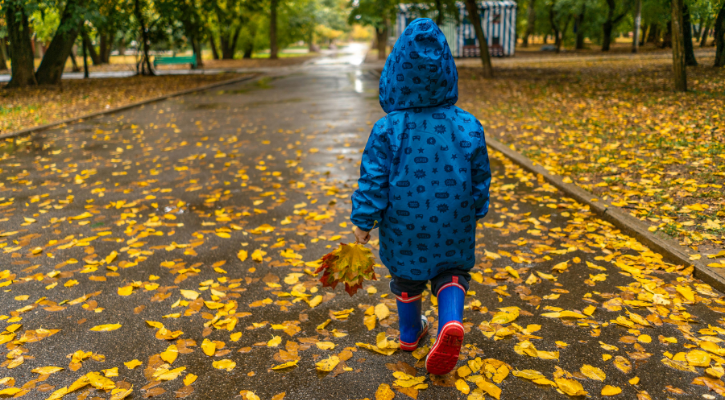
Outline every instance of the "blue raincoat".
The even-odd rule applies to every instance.
[[[456,67],[444,34],[431,19],[421,18],[413,21],[399,38],[387,60],[380,79],[379,103],[387,114],[374,125],[362,157],[359,186],[352,196],[351,221],[363,230],[380,229],[380,258],[394,276],[412,280],[429,280],[445,270],[454,268],[469,269],[475,265],[475,237],[476,221],[487,214],[489,205],[490,168],[482,125],[474,116],[454,105],[458,98]]]

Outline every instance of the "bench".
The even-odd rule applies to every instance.
[[[178,56],[170,57],[156,56],[153,62],[155,68],[159,65],[185,64],[190,64],[193,70],[197,67],[196,55],[190,56]]]

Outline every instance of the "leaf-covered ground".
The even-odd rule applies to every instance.
[[[488,129],[487,133],[493,135],[551,171],[595,194],[608,203],[622,208],[651,225],[650,230],[674,237],[696,254],[693,258],[721,253],[720,258],[706,259],[710,264],[723,266],[725,230],[725,107],[725,70],[712,68],[712,57],[699,58],[702,66],[688,69],[691,92],[680,94],[671,91],[671,59],[640,57],[603,60],[578,60],[571,58],[500,64],[492,81],[477,80],[474,69],[462,69],[461,100],[464,107],[469,107]]]
[[[63,80],[60,86],[46,86],[17,89],[7,89],[0,86],[0,135],[19,130],[63,120],[113,108],[179,91],[234,78],[234,74],[212,74],[208,75],[180,75],[152,77],[104,78],[84,80]]]
[[[178,98],[47,131],[38,136],[0,144],[0,291],[1,394],[32,399],[212,398],[273,399],[560,399],[587,394],[594,399],[610,395],[623,399],[712,398],[725,394],[722,377],[725,297],[692,277],[692,269],[669,264],[536,176],[520,169],[494,151],[491,212],[477,229],[477,260],[465,310],[466,344],[455,372],[441,377],[426,375],[422,360],[433,338],[414,354],[399,351],[395,298],[389,294],[387,268],[376,266],[377,281],[368,282],[354,297],[323,287],[314,272],[321,257],[343,242],[354,240],[348,218],[361,153],[372,123],[383,114],[377,103],[376,81],[337,66],[295,74],[259,85],[241,84]],[[423,309],[436,331],[436,301],[426,292]]]

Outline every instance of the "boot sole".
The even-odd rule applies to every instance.
[[[429,353],[426,359],[426,369],[430,374],[437,375],[444,375],[452,371],[457,364],[464,336],[464,329],[462,323],[455,321],[450,321],[442,328],[434,346]]]

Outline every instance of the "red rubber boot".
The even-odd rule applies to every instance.
[[[457,363],[464,336],[464,328],[462,324],[462,319],[465,295],[465,290],[463,286],[458,283],[458,278],[453,276],[453,282],[445,285],[438,291],[439,327],[436,342],[426,358],[426,369],[430,374],[439,375],[444,375],[452,371],[455,367]]]

